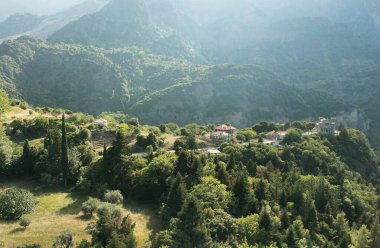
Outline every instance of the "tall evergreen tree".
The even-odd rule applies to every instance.
[[[21,173],[27,176],[29,176],[33,175],[34,165],[34,156],[28,140],[27,139],[24,143],[23,147],[23,151],[22,155],[20,159],[21,167],[22,165]]]
[[[178,214],[179,222],[177,227],[180,234],[179,243],[179,247],[209,247],[211,240],[209,232],[207,228],[206,228],[203,211],[199,203],[195,197],[189,196],[185,202],[180,213]]]
[[[268,232],[271,231],[272,226],[272,222],[270,214],[268,208],[268,206],[265,206],[260,213],[259,220],[259,228],[264,230]]]
[[[251,160],[249,160],[246,167],[247,167],[247,169],[249,173],[252,177],[255,177],[257,174],[257,167],[256,163],[255,163]]]
[[[190,186],[195,185],[199,183],[202,176],[202,165],[201,161],[198,156],[195,156],[192,161],[191,166],[188,173],[187,178],[189,187]]]
[[[168,220],[173,217],[177,217],[178,212],[180,211],[185,201],[187,193],[186,187],[182,176],[178,173],[176,177],[171,184],[166,202],[166,204],[163,210],[164,218]]]
[[[227,170],[230,171],[236,168],[235,154],[232,152],[230,155],[229,160],[227,164]]]
[[[61,136],[62,134],[61,143],[61,166],[64,184],[66,187],[67,185],[67,181],[69,169],[69,160],[68,149],[67,138],[65,122],[65,114],[62,115]]]
[[[290,226],[287,233],[286,239],[286,243],[287,243],[289,248],[296,248],[297,246],[296,242],[295,237],[293,226]]]
[[[284,189],[281,193],[280,197],[279,204],[282,208],[285,208],[287,205],[287,197],[285,192]]]
[[[112,144],[112,146],[109,153],[107,155],[110,162],[110,163],[115,164],[120,163],[122,159],[122,156],[128,154],[128,147],[127,138],[125,132],[121,130],[119,130],[116,134],[116,136]]]
[[[216,178],[222,183],[228,187],[230,186],[230,182],[229,175],[224,165],[223,166],[218,164],[216,168]]]
[[[247,174],[240,172],[234,184],[232,189],[234,197],[233,205],[233,209],[234,215],[238,217],[246,215],[250,213],[252,209],[253,206],[252,206],[254,198],[253,197],[253,193],[250,187]]]
[[[191,161],[189,154],[187,151],[183,151],[183,150],[179,152],[178,158],[176,163],[175,172],[176,173],[180,173],[180,174],[185,176],[188,173]]]
[[[260,179],[259,183],[258,183],[256,188],[255,191],[256,198],[260,201],[265,200],[266,198],[266,186],[263,180],[264,179]]]
[[[104,141],[103,150],[103,157],[102,164],[103,168],[104,176],[105,181],[107,181],[110,176],[111,172],[109,166],[110,165],[107,152],[107,147],[105,142]]]

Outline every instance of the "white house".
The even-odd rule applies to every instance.
[[[98,126],[102,126],[107,127],[108,125],[108,121],[104,119],[98,119],[96,120],[95,120],[93,124]]]

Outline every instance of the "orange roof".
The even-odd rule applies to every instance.
[[[224,125],[219,125],[221,126],[217,126],[216,125],[215,130],[220,131],[225,131],[236,130],[236,128],[232,126]]]

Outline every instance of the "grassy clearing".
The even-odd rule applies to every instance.
[[[37,243],[45,247],[51,247],[54,240],[62,231],[69,229],[75,233],[75,240],[77,244],[83,239],[91,239],[85,230],[88,224],[95,220],[87,220],[83,218],[80,210],[82,203],[89,198],[85,195],[77,193],[71,193],[64,189],[59,187],[54,187],[40,186],[37,182],[17,181],[9,181],[11,182],[0,183],[0,191],[12,187],[21,187],[30,190],[35,196],[38,203],[37,208],[32,214],[25,216],[32,221],[31,225],[25,229],[20,227],[17,222],[10,222],[0,221],[0,247],[16,247],[20,245],[27,244]],[[143,247],[148,244],[149,238],[153,231],[158,230],[160,226],[159,218],[155,215],[150,206],[143,206],[134,202],[129,202],[124,205],[124,210],[125,214],[129,214],[136,224],[135,233],[139,247]]]

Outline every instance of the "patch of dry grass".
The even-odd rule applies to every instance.
[[[88,224],[96,219],[89,220],[83,219],[80,210],[82,203],[89,198],[82,194],[76,193],[72,193],[60,187],[53,187],[41,186],[34,182],[18,181],[13,181],[0,184],[0,191],[4,190],[11,187],[21,187],[30,190],[35,196],[38,203],[35,211],[31,214],[24,216],[31,220],[31,225],[25,229],[20,227],[17,222],[0,221],[0,247],[16,247],[20,245],[37,243],[44,247],[50,247],[58,235],[63,231],[69,229],[75,233],[75,242],[78,243],[83,239],[90,240],[90,236],[85,230]],[[124,205],[124,210],[125,214],[130,214],[132,220],[136,223],[135,234],[138,243],[138,247],[144,247],[148,245],[150,236],[154,230],[158,230],[160,226],[159,218],[157,217],[149,206],[143,206],[133,202],[129,202]]]

